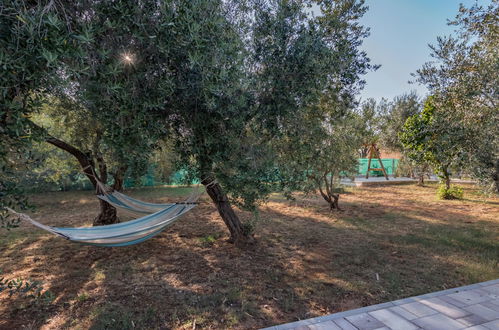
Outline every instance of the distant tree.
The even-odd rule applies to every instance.
[[[360,134],[364,122],[359,114],[350,111],[335,118],[330,118],[319,122],[309,117],[296,125],[295,135],[282,139],[276,147],[277,151],[276,156],[278,161],[281,178],[286,180],[283,185],[288,193],[290,198],[292,190],[303,191],[308,193],[319,191],[324,200],[329,204],[330,210],[339,210],[340,184],[341,178],[354,176],[358,170],[358,150],[363,144],[365,137]]]
[[[158,142],[158,146],[151,156],[151,162],[154,167],[155,178],[156,176],[160,181],[164,182],[168,182],[171,178],[175,171],[175,164],[177,160],[177,155],[173,151],[173,147],[171,141],[166,140]]]
[[[461,147],[461,143],[466,137],[461,127],[456,123],[446,117],[446,110],[441,110],[435,106],[434,97],[429,97],[425,102],[424,109],[419,113],[408,118],[400,134],[400,141],[406,150],[409,158],[419,164],[426,162],[430,163],[448,189],[450,188],[450,183],[451,169],[455,166],[461,164],[463,153]]]
[[[369,148],[371,144],[375,143],[378,144],[382,137],[383,122],[384,114],[387,113],[390,104],[389,101],[383,98],[378,102],[375,99],[371,98],[363,102],[358,113],[361,117],[363,124],[360,129],[360,135],[364,137],[363,145],[359,150],[359,157],[364,158],[368,157]]]
[[[422,104],[416,92],[412,90],[412,92],[398,96],[384,106],[384,111],[380,111],[380,122],[379,126],[381,131],[380,136],[380,143],[383,147],[393,151],[403,152],[404,150],[402,143],[400,141],[399,133],[402,129],[407,119],[421,111]]]
[[[417,114],[421,111],[422,103],[417,93],[413,91],[409,93],[397,96],[385,106],[385,110],[380,113],[380,143],[383,148],[402,153],[397,169],[395,173],[399,175],[409,176],[414,178],[418,178],[418,185],[424,185],[425,176],[429,176],[431,168],[427,161],[419,160],[419,163],[408,157],[403,145],[400,140],[400,134],[408,118]]]
[[[448,24],[457,27],[457,32],[454,36],[437,38],[437,44],[431,47],[431,54],[435,61],[427,63],[415,74],[416,80],[426,86],[434,96],[434,102],[440,109],[447,109],[444,115],[451,122],[461,126],[466,137],[460,141],[460,147],[466,156],[466,161],[461,165],[484,184],[499,193],[499,112],[498,108],[499,64],[499,1],[493,1],[487,6],[480,6],[476,4],[468,8],[461,5],[457,18]]]

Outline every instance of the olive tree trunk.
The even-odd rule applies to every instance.
[[[110,224],[119,223],[120,221],[119,217],[118,217],[116,208],[115,208],[111,205],[103,200],[99,199],[99,203],[100,211],[98,215],[94,218],[93,222],[93,226],[107,225]]]
[[[450,174],[448,170],[448,166],[443,166],[442,169],[443,180],[446,188],[447,190],[450,189]]]
[[[229,242],[239,245],[253,242],[254,238],[249,233],[245,232],[243,225],[231,206],[227,196],[218,182],[216,182],[213,178],[209,177],[200,182],[204,185],[209,196],[215,205],[222,219],[229,230],[230,234]]]
[[[416,185],[421,186],[423,187],[424,185],[424,173],[420,173],[419,177],[418,178],[418,184]]]
[[[339,193],[334,193],[334,175],[329,173],[325,173],[322,177],[316,177],[315,180],[318,187],[321,195],[326,202],[328,202],[331,212],[334,210],[340,211],[339,202],[339,197],[340,197]],[[324,188],[322,187],[324,183]]]
[[[495,163],[495,170],[492,176],[493,177],[494,185],[494,189],[496,193],[499,193],[499,159],[497,159]]]
[[[48,135],[45,139],[46,142],[58,148],[67,152],[76,158],[81,167],[83,172],[91,182],[95,189],[97,188],[97,183],[96,179],[97,171],[95,170],[95,166],[90,158],[82,151],[66,142],[52,136]],[[118,218],[116,209],[108,203],[99,199],[100,208],[100,212],[93,222],[93,226],[111,224],[120,222],[119,218]],[[115,187],[112,188],[116,190],[121,190],[123,181],[122,177],[124,173],[120,167],[115,176]],[[101,175],[100,182],[107,182],[107,169],[102,159],[99,163],[99,170]],[[42,128],[33,123],[32,124],[34,128],[41,130],[44,130]]]
[[[100,213],[94,218],[93,222],[93,226],[108,225],[108,224],[119,223],[120,221],[119,217],[118,217],[116,208],[111,205],[103,200],[99,199]],[[126,171],[126,167],[120,167],[114,175],[114,183],[112,189],[117,191],[121,191],[123,187],[124,175]],[[107,182],[107,169],[105,164],[101,163],[100,173],[102,182]]]

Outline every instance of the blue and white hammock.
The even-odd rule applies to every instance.
[[[114,192],[97,195],[98,198],[110,204],[115,207],[127,212],[138,215],[150,214],[155,213],[176,204],[164,204],[150,203],[138,200],[131,197],[123,194],[117,191],[112,191]]]
[[[42,229],[75,242],[91,245],[112,247],[132,245],[142,242],[158,234],[163,230],[174,223],[179,217],[193,208],[198,204],[193,201],[197,197],[193,195],[185,202],[170,204],[155,204],[142,202],[131,198],[120,193],[120,198],[129,198],[133,205],[143,203],[144,206],[153,207],[166,206],[154,213],[146,215],[140,218],[122,223],[93,227],[70,228],[66,227],[54,227],[45,225],[34,220],[25,214],[18,213],[11,209],[7,209],[21,219],[25,220]],[[126,204],[122,204],[119,208],[127,209]],[[110,196],[115,196],[115,192]]]
[[[114,190],[96,179],[99,195],[97,195],[98,198],[110,204],[115,207],[133,215],[137,215],[141,216],[145,214],[152,214],[174,205],[170,203],[151,203],[138,200]],[[198,186],[197,190],[193,190],[189,198],[183,203],[192,203],[196,201],[201,194]]]

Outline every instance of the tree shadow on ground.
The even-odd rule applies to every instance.
[[[0,310],[1,327],[16,328],[27,325],[35,327],[113,329],[140,328],[191,328],[195,326],[217,328],[254,328],[302,319],[484,280],[498,274],[493,265],[494,255],[497,251],[490,223],[474,217],[472,224],[465,224],[462,214],[448,209],[445,218],[433,219],[435,210],[411,203],[403,203],[395,207],[380,207],[377,201],[343,200],[344,212],[331,214],[320,200],[300,200],[293,202],[276,199],[262,209],[256,245],[249,249],[241,250],[225,242],[225,228],[211,204],[202,205],[159,236],[138,245],[119,248],[100,248],[73,244],[55,237],[30,237],[4,252],[0,267],[5,270],[22,271],[30,277],[43,279],[57,298],[48,309],[24,308],[22,300],[9,300],[11,306]]]

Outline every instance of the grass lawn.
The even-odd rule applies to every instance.
[[[27,299],[0,293],[0,328],[86,329],[169,328],[189,329],[198,328],[254,328],[302,319],[487,280],[499,278],[499,198],[482,196],[471,186],[465,186],[465,199],[458,201],[438,201],[435,196],[436,186],[420,187],[411,185],[353,188],[339,199],[344,211],[330,214],[326,203],[316,196],[303,197],[291,202],[276,194],[263,206],[256,233],[257,245],[243,251],[225,242],[227,231],[214,206],[203,196],[201,205],[157,237],[135,246],[116,248],[101,248],[74,244],[25,224],[14,230],[0,230],[0,267],[7,278],[30,278],[43,281],[45,287],[56,296],[50,305],[35,305]],[[49,225],[79,226],[91,223],[98,204],[91,192],[60,192],[33,195],[31,201],[38,207],[31,215]],[[150,188],[130,191],[130,195],[151,201],[177,201],[188,193],[187,188]],[[252,215],[243,213],[242,218],[250,219]]]

